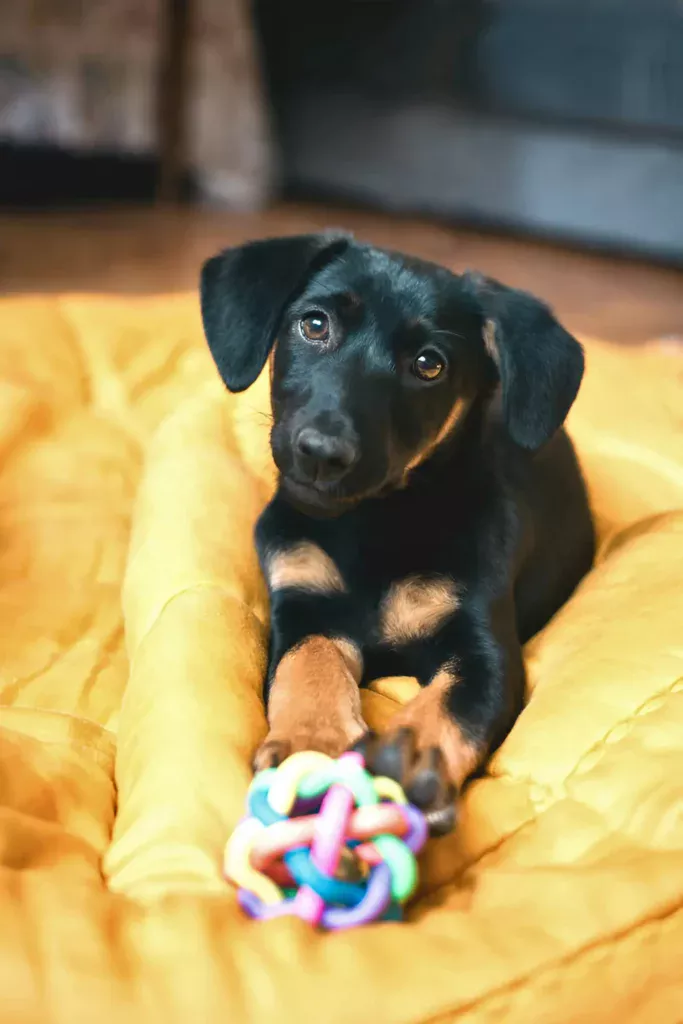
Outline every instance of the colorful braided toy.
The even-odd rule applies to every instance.
[[[428,828],[424,815],[408,802],[399,784],[389,778],[371,776],[360,753],[348,752],[336,760],[320,753],[301,752],[291,756],[277,768],[261,771],[254,777],[247,799],[248,816],[241,821],[225,848],[225,876],[239,887],[239,902],[249,915],[260,920],[291,914],[329,930],[344,929],[377,920],[401,920],[402,908],[415,889],[417,878],[416,856],[426,841]]]

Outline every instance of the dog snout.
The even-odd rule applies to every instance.
[[[348,434],[341,433],[337,434],[330,433],[313,426],[305,426],[298,434],[296,440],[296,459],[298,471],[303,478],[310,482],[323,483],[335,482],[347,474],[358,460],[359,452],[357,442]]]

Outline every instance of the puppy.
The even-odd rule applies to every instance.
[[[458,276],[439,266],[367,245],[339,233],[260,240],[215,256],[201,270],[201,306],[206,337],[220,375],[232,393],[249,388],[271,357],[272,452],[280,476],[277,492],[257,523],[256,542],[271,601],[271,638],[265,692],[270,732],[255,757],[255,768],[271,767],[296,750],[313,749],[336,755],[360,742],[373,771],[396,778],[416,804],[425,809],[435,834],[454,827],[456,793],[506,735],[523,705],[524,671],[521,647],[568,598],[593,561],[594,537],[585,490],[571,445],[561,426],[579,390],[584,367],[583,349],[538,299],[470,272]],[[416,677],[422,690],[396,714],[388,735],[369,737],[361,712],[359,688],[374,679],[395,675]]]

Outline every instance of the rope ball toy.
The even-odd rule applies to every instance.
[[[363,755],[351,751],[336,759],[311,751],[293,754],[278,766],[256,773],[247,796],[247,815],[239,824],[226,845],[224,867],[226,878],[239,887],[238,896],[241,906],[252,918],[267,919],[292,914],[326,930],[341,930],[375,921],[400,921],[403,907],[418,883],[416,857],[426,841],[428,828],[425,816],[407,800],[400,785],[388,777],[374,777],[366,770]]]

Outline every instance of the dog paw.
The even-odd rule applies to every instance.
[[[402,787],[408,799],[425,813],[431,835],[436,836],[444,835],[453,830],[456,823],[456,806],[457,788],[450,779],[446,759],[442,750],[437,746],[420,746],[418,731],[410,726],[402,726],[381,737],[366,737],[355,747],[364,754],[368,769],[376,775],[385,775],[397,781]]]
[[[320,723],[311,723],[310,727],[301,725],[286,734],[270,731],[256,753],[252,763],[254,771],[276,767],[292,754],[301,751],[318,751],[335,758],[355,744],[365,734],[366,728],[364,723],[353,720],[349,722],[329,723],[326,728],[321,728]]]
[[[252,762],[252,767],[255,772],[277,767],[281,763],[292,753],[291,746],[288,741],[283,739],[267,738],[257,750]]]

